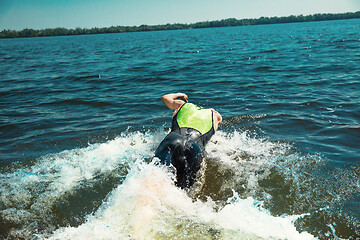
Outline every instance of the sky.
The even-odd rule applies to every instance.
[[[301,14],[306,15],[318,13],[340,13],[360,11],[360,0],[150,0],[32,0],[0,0],[0,31],[5,29],[20,30],[26,28],[39,29],[60,27],[73,28],[79,27],[84,28],[119,26],[127,26],[152,25],[172,23],[192,23],[203,21],[219,20],[229,18],[237,18],[235,19],[281,16],[299,15]]]

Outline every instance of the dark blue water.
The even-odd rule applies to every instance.
[[[208,172],[205,172],[205,186],[195,198],[204,200],[209,197],[225,206],[234,189],[242,198],[251,197],[264,202],[264,206],[273,216],[311,214],[294,222],[299,232],[305,231],[321,239],[356,239],[360,237],[359,185],[360,158],[360,19],[350,20],[172,31],[113,34],[0,40],[0,165],[1,169],[0,236],[7,238],[32,238],[38,234],[49,236],[57,229],[68,226],[78,226],[84,223],[88,215],[94,213],[110,193],[125,180],[128,172],[121,172],[121,177],[112,176],[125,163],[113,162],[105,167],[96,164],[92,177],[86,177],[88,167],[81,168],[75,193],[70,187],[48,198],[49,187],[60,178],[70,177],[56,169],[82,155],[82,161],[89,160],[78,152],[67,155],[68,151],[78,151],[122,140],[131,142],[135,134],[143,134],[133,143],[121,143],[126,151],[143,141],[151,144],[149,148],[141,146],[135,149],[145,150],[146,154],[137,152],[126,159],[131,162],[140,159],[147,162],[170,124],[171,112],[162,105],[159,97],[170,92],[186,92],[190,101],[205,107],[214,107],[226,119],[213,146],[209,146]],[[241,165],[245,174],[232,173],[221,185],[212,182],[212,177],[222,180],[231,167],[219,167],[217,161],[227,162],[226,156],[231,156],[230,161],[260,161],[265,164],[255,170],[247,165]],[[34,183],[23,180],[27,173],[37,176],[36,182],[48,182],[44,186],[32,188]],[[86,184],[88,180],[98,183],[98,192]],[[122,154],[114,151],[108,159]],[[96,160],[100,153],[90,151]],[[41,213],[40,208],[47,208],[46,214]],[[39,168],[51,163],[53,167]],[[228,141],[226,146],[220,144]],[[26,193],[18,189],[26,189]]]

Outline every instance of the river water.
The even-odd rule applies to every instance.
[[[16,39],[0,39],[0,130],[0,238],[11,239],[299,239],[360,239],[360,179],[360,19],[349,20],[151,32]],[[191,102],[204,107],[212,107],[222,114],[224,123],[206,147],[206,155],[198,182],[192,189],[185,191],[174,186],[172,169],[157,165],[152,156],[158,144],[170,130],[172,112],[159,101],[162,95],[171,92],[186,92]]]

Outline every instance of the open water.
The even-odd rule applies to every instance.
[[[0,40],[0,235],[4,239],[271,239],[360,239],[360,148],[360,19],[350,20],[171,31]],[[152,158],[156,147],[169,130],[172,112],[161,103],[160,96],[170,92],[186,92],[191,102],[206,107],[214,107],[226,120],[206,148],[206,156],[199,181],[191,190],[185,191],[174,187],[172,170],[153,164]]]

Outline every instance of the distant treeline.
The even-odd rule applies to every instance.
[[[335,14],[317,14],[304,16],[302,15],[296,16],[292,15],[287,17],[263,17],[256,19],[243,19],[239,20],[234,18],[212,21],[199,22],[191,24],[174,24],[156,25],[148,26],[150,25],[132,26],[117,26],[98,28],[97,27],[89,29],[83,28],[70,29],[62,28],[50,28],[38,30],[30,29],[24,29],[20,31],[10,30],[3,30],[0,34],[0,38],[36,37],[53,36],[76,35],[92,34],[115,33],[131,32],[150,31],[175,30],[185,29],[204,28],[220,27],[253,25],[274,24],[282,23],[305,22],[318,21],[347,19],[360,18],[360,11],[354,12]]]

